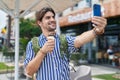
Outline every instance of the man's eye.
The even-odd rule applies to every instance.
[[[50,17],[46,17],[46,19],[50,19]]]
[[[52,17],[55,19],[55,16]]]

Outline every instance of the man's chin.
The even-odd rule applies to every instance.
[[[55,35],[56,33],[56,31],[55,30],[51,30],[50,32],[49,30],[49,35]]]
[[[53,32],[57,29],[52,29],[48,31]]]
[[[55,31],[57,29],[55,28],[50,28],[49,31]]]

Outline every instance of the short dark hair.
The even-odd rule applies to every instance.
[[[50,11],[51,12],[54,14],[55,17],[55,13],[54,10],[50,7],[45,7],[43,8],[39,11],[36,12],[36,21],[42,21],[43,18],[46,13]]]

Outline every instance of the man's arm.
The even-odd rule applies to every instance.
[[[85,32],[82,34],[76,37],[75,41],[74,42],[74,46],[77,48],[93,40],[96,36],[97,35],[103,34],[104,33],[104,29],[107,23],[107,20],[105,18],[101,17],[93,17],[92,20],[93,26],[94,28],[92,30]]]
[[[42,52],[42,49],[40,49],[36,55],[35,58],[34,58],[30,61],[26,67],[25,72],[27,73],[25,74],[32,77],[32,75],[37,71],[41,64],[46,54]]]
[[[78,48],[83,45],[93,40],[96,36],[96,33],[95,35],[94,30],[90,30],[90,31],[85,32],[80,35],[76,37],[74,44],[76,48]]]

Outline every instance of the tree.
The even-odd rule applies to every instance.
[[[35,36],[39,36],[41,33],[41,29],[36,25],[35,24],[35,20],[25,19],[21,18],[20,21],[20,49],[25,50],[26,48],[26,46],[28,42],[31,38]]]
[[[21,18],[23,19],[20,19],[20,38],[28,38],[29,40],[33,37],[35,36],[39,36],[41,33],[41,29],[36,25],[35,24],[35,20],[25,19]]]

